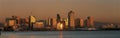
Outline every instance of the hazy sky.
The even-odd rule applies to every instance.
[[[22,17],[23,18],[28,17],[28,15],[31,15],[30,12],[32,12],[32,14],[33,15],[40,19],[47,19],[48,17],[55,18],[57,13],[58,13],[63,17],[67,17],[67,13],[71,10],[73,10],[75,12],[76,16],[76,18],[81,18],[79,17],[86,19],[87,16],[92,16],[94,17],[96,21],[107,22],[120,23],[120,0],[0,0],[0,21],[4,21],[2,20],[5,19],[7,17],[9,17],[13,15],[17,15]]]

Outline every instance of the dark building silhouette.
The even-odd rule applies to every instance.
[[[80,28],[80,19],[78,18],[76,19],[75,20],[75,28]]]
[[[61,19],[60,14],[57,14],[57,23],[61,21]]]

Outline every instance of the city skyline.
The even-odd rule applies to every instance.
[[[62,18],[66,18],[67,17],[67,13],[71,10],[73,10],[75,13],[75,17],[78,18],[82,18],[86,19],[86,17],[91,16],[93,16],[95,20],[95,21],[106,22],[115,23],[119,23],[120,25],[120,20],[119,22],[120,16],[120,10],[119,12],[120,8],[120,0],[73,0],[75,1],[71,0],[49,0],[51,1],[47,0],[33,0],[35,1],[29,0],[0,0],[0,22],[2,21],[3,23],[3,20],[7,17],[11,17],[9,16],[16,15],[22,17],[20,18],[25,18],[31,15],[31,13],[32,11],[32,15],[37,17],[36,18],[40,19],[55,18],[56,18],[56,14],[60,13],[58,14],[60,14]]]

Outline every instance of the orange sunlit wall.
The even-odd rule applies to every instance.
[[[87,26],[90,27],[94,27],[94,18],[90,16],[89,16],[87,20]]]
[[[68,13],[68,23],[70,27],[70,28],[74,29],[75,27],[75,20],[74,16],[75,18],[74,13],[75,12],[71,11]]]
[[[52,19],[53,24],[53,28],[56,28],[57,26],[57,19],[55,18]]]
[[[9,20],[9,26],[13,26],[17,23],[16,22],[15,20]]]
[[[80,20],[80,27],[84,27],[84,21],[81,17]]]

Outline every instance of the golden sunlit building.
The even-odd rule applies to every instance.
[[[16,19],[10,18],[6,18],[6,22],[7,26],[13,26],[17,24]]]
[[[16,16],[12,16],[12,18],[6,18],[5,30],[15,30],[13,31],[17,30],[17,29],[20,25],[20,17]]]
[[[68,18],[65,18],[64,20],[65,24],[65,28],[68,28]]]
[[[36,22],[36,18],[34,16],[30,16],[30,22],[32,23]]]
[[[81,17],[80,20],[80,27],[84,27],[84,21]]]
[[[59,23],[61,22],[57,23],[57,30],[63,30],[64,28],[63,23]]]
[[[57,28],[57,19],[55,18],[52,19],[52,24],[53,28]]]
[[[75,18],[74,13],[75,12],[71,11],[68,13],[68,24],[69,28],[74,29],[75,27],[75,21],[74,23],[75,19],[74,16]]]
[[[41,30],[45,29],[46,21],[44,20],[40,20],[36,21],[33,25],[33,30]]]
[[[32,30],[33,29],[33,25],[36,21],[36,18],[33,16],[29,16],[29,30]]]
[[[9,24],[8,22],[9,26],[13,26],[16,25],[16,20],[9,20]]]
[[[33,27],[34,28],[44,28],[44,22],[36,22]]]

